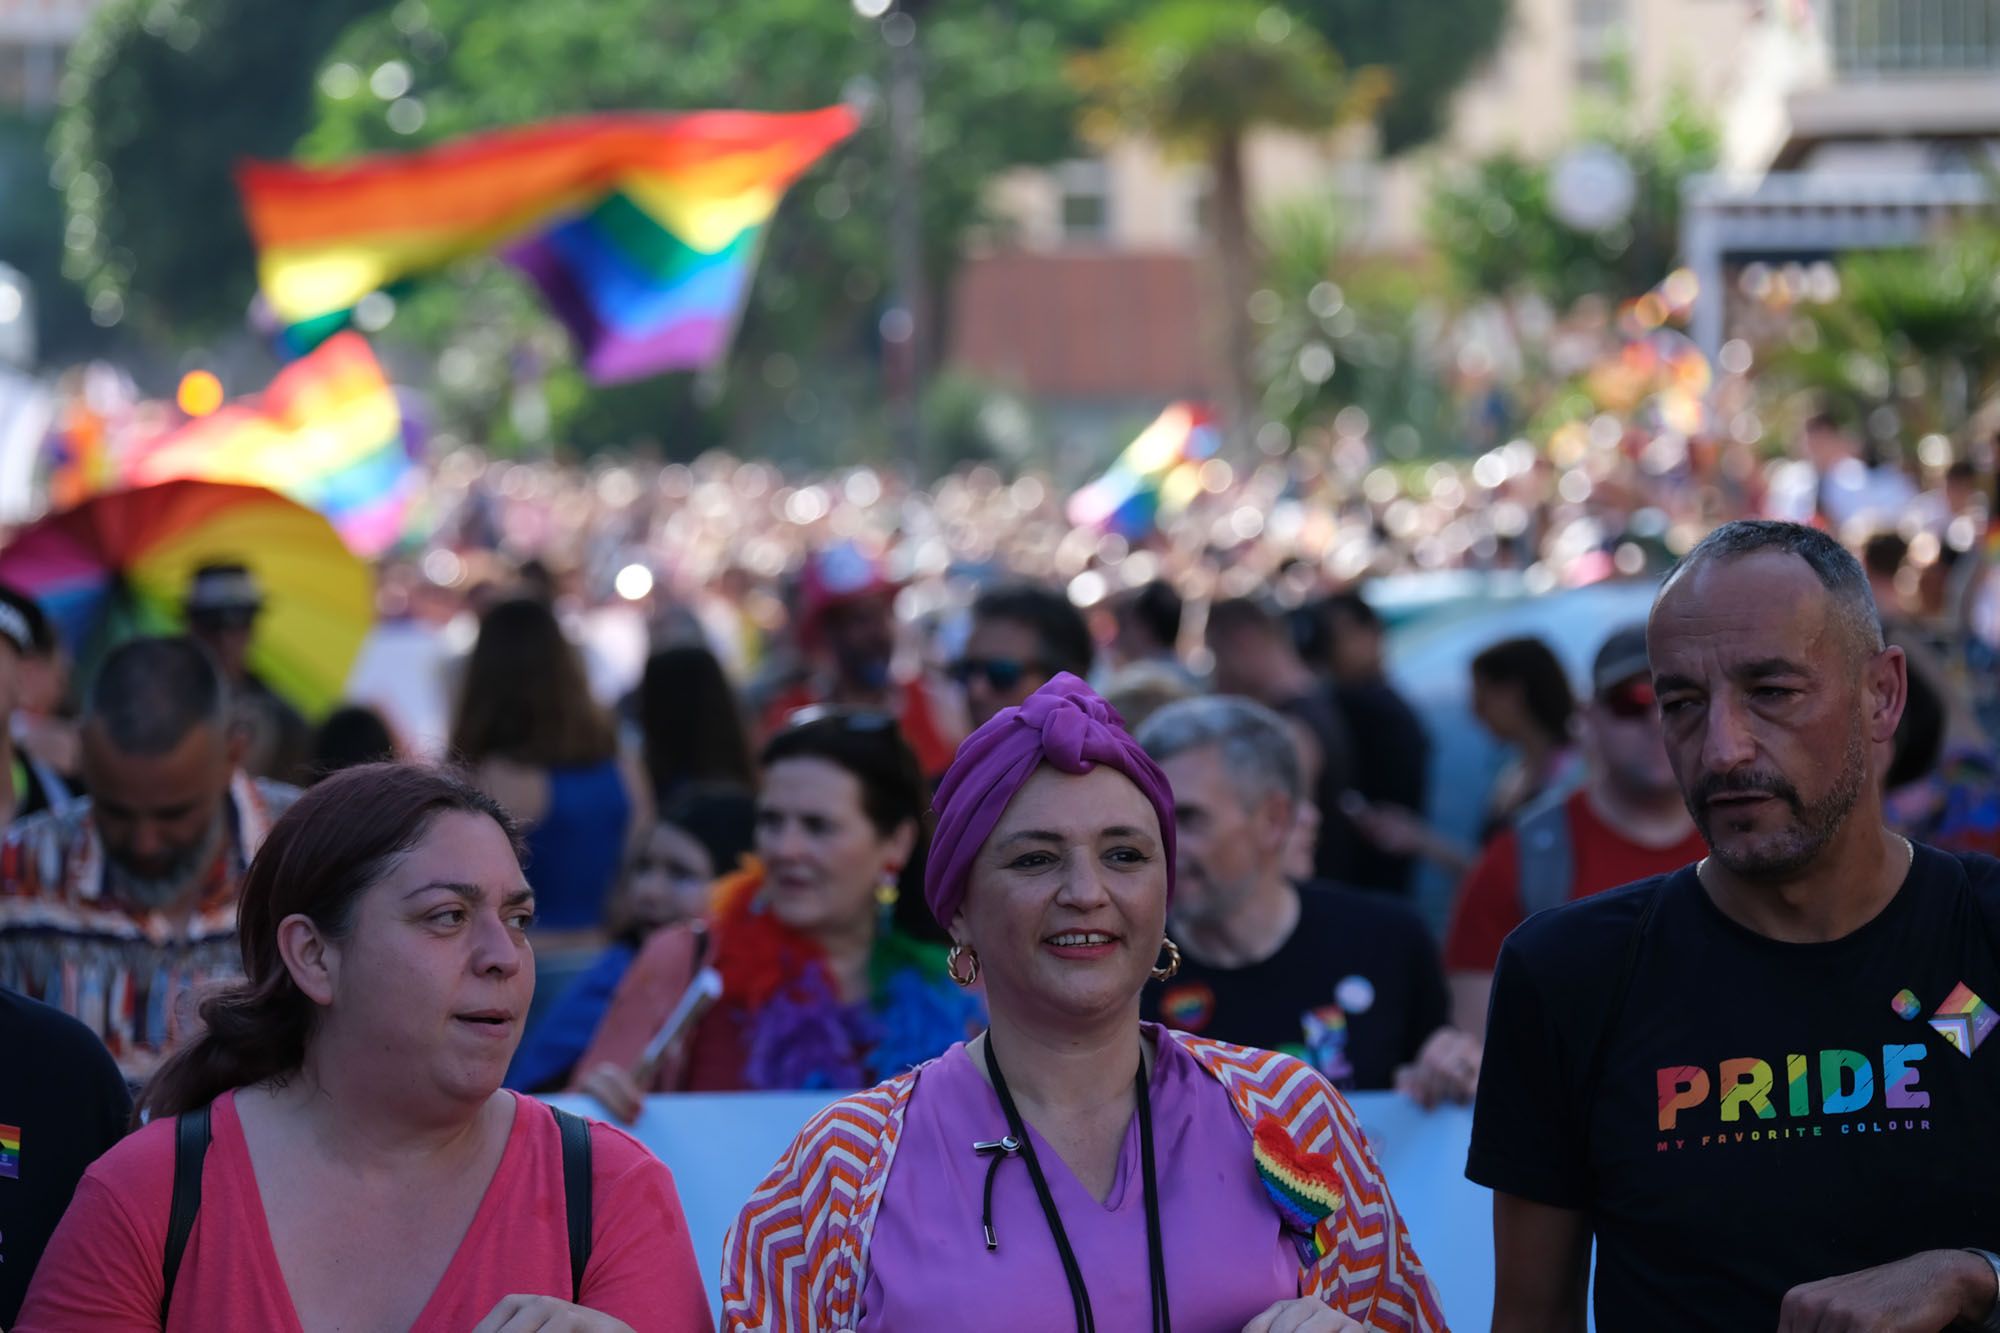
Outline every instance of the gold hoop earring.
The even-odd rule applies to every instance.
[[[1176,944],[1170,939],[1163,939],[1163,947],[1167,957],[1166,963],[1151,970],[1150,975],[1156,980],[1164,982],[1176,975],[1181,965],[1181,953]]]
[[[969,988],[977,982],[980,970],[979,960],[976,951],[955,941],[949,949],[947,957],[947,971],[952,981],[962,988]],[[961,958],[967,960],[968,966],[964,975],[960,974],[958,965]]]

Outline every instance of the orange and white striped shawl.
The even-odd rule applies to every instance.
[[[838,1101],[811,1119],[748,1201],[725,1241],[722,1281],[723,1329],[799,1333],[854,1329],[858,1320],[874,1223],[921,1066],[869,1090]],[[1260,1124],[1280,1125],[1300,1154],[1324,1155],[1344,1205],[1320,1223],[1311,1241],[1301,1240],[1300,1295],[1314,1296],[1370,1329],[1389,1333],[1440,1333],[1447,1328],[1441,1307],[1353,1113],[1343,1097],[1315,1070],[1295,1057],[1161,1030],[1162,1039],[1178,1041],[1222,1085],[1252,1135]]]

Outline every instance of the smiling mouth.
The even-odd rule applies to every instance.
[[[1102,932],[1066,932],[1047,938],[1046,943],[1059,948],[1098,947],[1116,943],[1118,937]]]

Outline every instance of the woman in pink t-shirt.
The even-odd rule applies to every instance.
[[[511,824],[489,798],[436,770],[385,764],[347,770],[314,788],[276,824],[245,878],[239,918],[246,977],[203,1003],[207,1031],[164,1064],[140,1099],[153,1121],[90,1168],[39,1267],[14,1333],[91,1333],[228,1329],[624,1333],[712,1328],[684,1217],[669,1172],[632,1139],[603,1125],[591,1125],[592,1246],[579,1282],[572,1278],[559,1129],[549,1108],[500,1089],[533,993],[532,906]],[[199,1211],[170,1286],[162,1274],[175,1169],[175,1116],[209,1107],[213,1137],[202,1167]]]

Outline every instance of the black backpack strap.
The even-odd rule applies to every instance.
[[[209,1106],[205,1105],[176,1117],[174,1171],[169,1224],[163,1256],[163,1292],[161,1304],[161,1320],[163,1329],[177,1276],[201,1203],[203,1168],[211,1137],[211,1114]]]
[[[584,1272],[591,1254],[593,1188],[589,1120],[560,1109],[552,1108],[560,1132],[566,1215],[572,1279],[572,1303],[579,1303]]]

